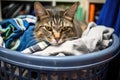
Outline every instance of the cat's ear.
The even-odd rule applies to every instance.
[[[44,8],[40,2],[35,2],[34,5],[34,9],[35,15],[38,19],[42,19],[41,18],[49,15],[45,8]]]
[[[66,10],[65,9],[64,16],[65,16],[69,17],[67,18],[73,19],[77,10],[78,7],[80,3],[79,2],[75,2],[77,3],[74,3],[71,7]]]

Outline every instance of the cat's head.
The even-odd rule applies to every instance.
[[[78,7],[79,3],[80,2],[77,2],[74,4],[69,8],[63,11],[59,10],[61,9],[55,8],[54,8],[50,10],[45,9],[39,2],[35,2],[34,4],[34,8],[35,14],[37,18],[37,21],[35,27],[35,36],[39,41],[44,40],[52,44],[53,45],[57,45],[63,43],[64,41],[73,39],[77,37],[79,37],[77,36],[81,34],[78,34],[78,27],[77,29],[75,25],[77,25],[74,20],[75,13]]]

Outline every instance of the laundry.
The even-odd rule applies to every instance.
[[[38,51],[38,50],[33,53],[30,50],[30,48],[28,48],[22,51],[22,53],[35,55],[44,56],[59,56],[74,55],[81,55],[86,53],[90,53],[92,52],[101,50],[107,48],[112,42],[112,35],[114,31],[114,29],[106,27],[106,26],[101,25],[97,25],[93,22],[92,22],[90,23],[89,23],[87,28],[83,33],[81,37],[82,38],[74,39],[76,40],[67,41],[62,44],[59,46],[51,46],[53,45],[44,48],[46,48],[46,49]],[[38,45],[37,43],[36,45]]]
[[[35,34],[33,34],[34,26],[36,21],[36,17],[29,15],[25,15],[23,16],[18,16],[17,18],[13,18],[5,20],[2,22],[1,21],[0,28],[0,35],[1,33],[0,40],[0,46],[3,46],[4,44],[4,47],[9,49],[17,51],[21,51],[24,50],[24,49],[29,47],[37,43],[37,41],[34,37],[33,35]]]
[[[46,56],[52,56],[50,55],[57,56],[75,55],[79,55],[96,51],[104,49],[109,46],[112,41],[112,39],[111,37],[114,31],[114,29],[110,28],[107,27],[102,25],[98,25],[93,22],[89,23],[87,28],[83,33],[81,37],[81,38],[69,41],[67,41],[62,44],[58,46],[53,46],[48,43],[44,41],[38,42],[34,37],[34,36],[33,32],[36,19],[34,16],[27,15],[25,16],[19,16],[19,17],[6,20],[3,21],[0,26],[0,35],[1,33],[0,40],[0,46],[13,50],[17,51],[21,51],[22,53],[35,55]]]

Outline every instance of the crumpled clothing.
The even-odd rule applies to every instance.
[[[0,41],[1,42],[0,45],[1,46],[3,47],[3,43],[4,43],[4,47],[9,49],[17,51],[21,51],[39,42],[35,39],[34,34],[34,30],[36,19],[37,18],[31,15],[25,15],[21,16],[23,15],[19,16],[15,18],[8,19],[1,22],[0,27],[0,32],[1,36]]]
[[[24,50],[23,49],[22,53],[31,54],[31,53],[33,54],[31,55],[47,56],[60,56],[75,55],[80,55],[93,52],[96,51],[97,51],[107,48],[112,42],[112,35],[114,31],[114,29],[106,27],[106,26],[101,25],[97,25],[93,22],[90,22],[88,25],[87,29],[85,30],[80,38],[73,40],[64,42],[64,43],[58,46],[53,46],[51,45],[46,48],[47,49],[42,50],[32,53],[32,52],[28,52]]]

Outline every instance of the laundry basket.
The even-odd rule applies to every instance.
[[[106,80],[106,76],[107,70],[110,60],[112,60],[118,54],[120,46],[119,38],[115,35],[113,35],[113,43],[107,48],[103,50],[91,53],[78,56],[66,56],[62,57],[54,56],[35,56],[19,53],[21,52],[14,51],[0,47],[0,80]]]

